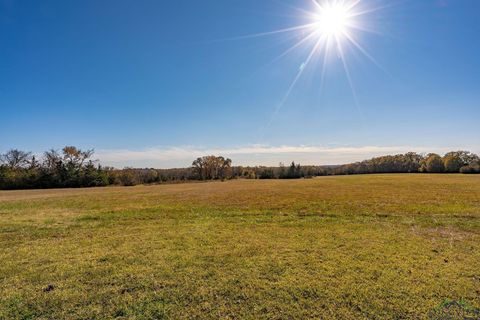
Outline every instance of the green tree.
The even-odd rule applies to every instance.
[[[227,158],[214,156],[206,156],[198,158],[192,162],[192,167],[197,177],[201,180],[207,180],[226,179],[231,177],[232,171],[232,160]]]
[[[445,168],[447,172],[459,172],[462,167],[475,166],[480,160],[480,159],[477,155],[472,153],[468,151],[453,151],[448,153],[444,157],[444,162]]]
[[[426,162],[426,171],[430,173],[440,173],[444,172],[445,168],[444,165],[442,158],[437,154],[432,153],[432,154],[427,155]]]
[[[459,156],[454,154],[448,154],[444,156],[443,161],[445,169],[446,172],[453,173],[459,172],[460,170],[464,165],[464,164]]]

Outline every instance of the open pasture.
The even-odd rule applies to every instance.
[[[318,318],[359,319],[427,319],[448,299],[460,302],[469,310],[480,308],[480,176],[400,174],[324,177],[307,180],[247,180],[169,185],[58,190],[0,191],[0,319],[180,319],[295,319]]]

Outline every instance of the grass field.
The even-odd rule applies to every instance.
[[[324,177],[306,180],[239,181],[150,186],[65,190],[0,191],[0,319],[159,319],[163,318],[222,319],[303,319],[307,318],[370,319],[419,319],[432,317],[432,312],[448,299],[461,302],[468,309],[480,308],[480,176],[454,175],[379,175]]]

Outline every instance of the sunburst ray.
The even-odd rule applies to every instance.
[[[344,70],[354,101],[361,115],[361,112],[351,73],[348,66],[346,52],[343,46],[357,50],[370,61],[386,73],[388,73],[357,39],[356,33],[360,32],[379,33],[374,29],[366,26],[366,22],[363,18],[367,15],[391,6],[387,5],[378,7],[365,6],[365,1],[359,0],[311,0],[313,4],[313,10],[294,8],[298,11],[303,13],[308,23],[283,29],[232,38],[223,40],[238,40],[298,32],[307,33],[303,37],[275,58],[269,64],[277,61],[300,47],[313,41],[313,46],[306,59],[303,61],[279,104],[275,107],[272,118],[276,115],[285,104],[307,68],[315,56],[323,59],[320,69],[320,93],[326,84],[326,71],[331,54],[331,50],[338,50],[338,55]]]

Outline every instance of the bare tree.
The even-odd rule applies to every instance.
[[[44,166],[49,169],[52,170],[56,168],[56,166],[62,162],[62,158],[61,157],[57,151],[53,149],[49,149],[51,150],[44,152]]]
[[[0,156],[0,161],[12,169],[17,169],[26,167],[29,164],[31,156],[31,152],[27,152],[16,149],[11,149],[4,154]]]

